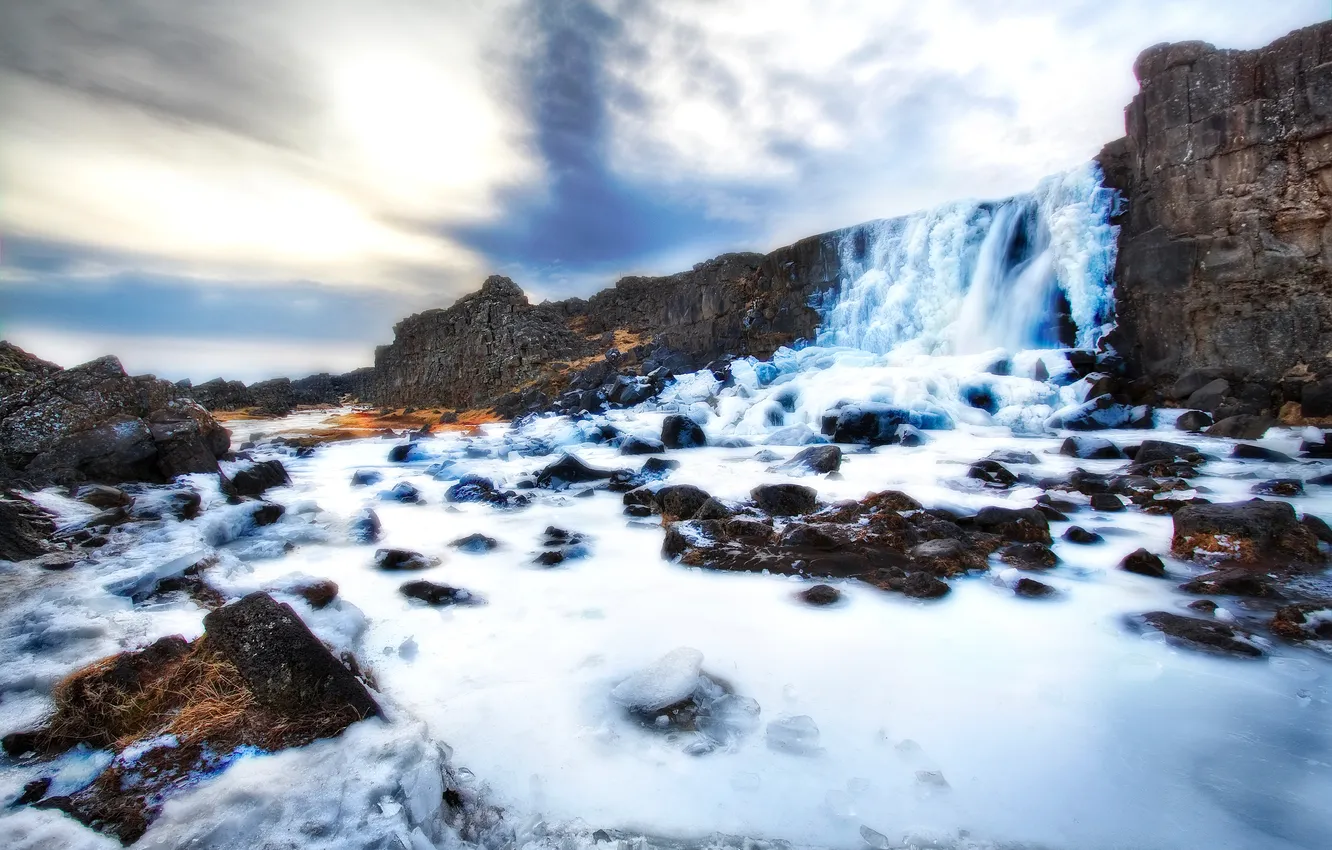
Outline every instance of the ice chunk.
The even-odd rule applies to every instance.
[[[611,691],[611,698],[618,703],[633,710],[647,712],[655,711],[680,702],[692,694],[697,686],[704,654],[697,650],[685,646],[671,651],[657,661],[620,683]]]
[[[766,739],[768,748],[775,751],[798,755],[812,755],[818,752],[819,730],[812,718],[805,715],[781,717],[769,723],[766,729]]]
[[[760,707],[756,700],[750,698],[732,694],[725,694],[701,707],[696,721],[699,731],[719,743],[725,744],[755,730],[759,724]]]

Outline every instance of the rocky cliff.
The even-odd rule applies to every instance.
[[[1221,50],[1200,42],[1158,45],[1143,52],[1134,66],[1141,90],[1126,110],[1126,137],[1108,145],[1099,156],[1107,184],[1124,195],[1117,271],[1118,345],[1134,370],[1159,380],[1201,369],[1269,387],[1287,374],[1332,373],[1332,293],[1329,267],[1332,257],[1332,21],[1300,30],[1260,50]]]
[[[321,373],[298,379],[278,378],[247,385],[240,381],[218,378],[196,385],[187,380],[177,383],[178,389],[208,410],[230,411],[255,408],[272,415],[285,415],[300,405],[337,405],[345,398],[368,399],[374,371],[370,366],[340,375]]]

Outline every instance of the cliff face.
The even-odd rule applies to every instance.
[[[1117,273],[1118,345],[1136,371],[1160,379],[1210,367],[1243,379],[1271,382],[1304,363],[1314,373],[1332,371],[1332,291],[1329,277],[1332,249],[1332,21],[1301,30],[1254,51],[1219,50],[1201,42],[1160,45],[1144,50],[1134,67],[1141,89],[1126,111],[1126,137],[1108,145],[1099,156],[1107,184],[1124,194]]]

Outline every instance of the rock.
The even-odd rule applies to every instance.
[[[793,484],[767,484],[754,487],[750,492],[750,496],[760,509],[772,516],[797,516],[811,513],[817,508],[817,491],[810,487]]]
[[[1065,530],[1061,539],[1080,545],[1089,545],[1101,543],[1104,539],[1100,534],[1084,529],[1079,526],[1074,525]]]
[[[1090,506],[1094,511],[1103,512],[1118,512],[1124,510],[1124,503],[1118,495],[1107,493],[1095,493],[1090,496]]]
[[[1017,476],[997,461],[991,460],[981,460],[971,464],[967,474],[968,478],[980,480],[987,484],[1003,488],[1010,487],[1018,481]]]
[[[1217,378],[1204,385],[1189,396],[1185,403],[1186,407],[1214,413],[1224,400],[1230,393],[1230,384],[1222,378]]]
[[[1007,546],[999,553],[1002,561],[1020,570],[1043,570],[1052,568],[1056,565],[1058,560],[1054,553],[1043,543],[1018,543]]]
[[[1192,370],[1181,376],[1174,383],[1167,392],[1170,398],[1181,401],[1187,399],[1196,392],[1211,382],[1223,377],[1223,370],[1213,368]]]
[[[1125,405],[1118,404],[1110,394],[1104,394],[1082,403],[1056,411],[1046,422],[1046,427],[1053,429],[1063,429],[1075,431],[1087,431],[1126,427],[1148,414],[1145,410],[1138,410]]]
[[[910,550],[911,557],[920,566],[937,577],[953,577],[972,570],[983,571],[988,567],[985,556],[973,550],[971,546],[959,539],[949,538],[939,538],[918,544]]]
[[[1293,642],[1301,642],[1307,640],[1332,640],[1332,600],[1324,600],[1285,606],[1278,609],[1269,624],[1270,630],[1282,639]]]
[[[1239,443],[1232,448],[1231,457],[1246,460],[1253,460],[1276,463],[1292,463],[1296,461],[1288,455],[1265,447],[1243,443]]]
[[[693,485],[668,485],[657,491],[654,498],[666,522],[678,519],[691,519],[712,498],[707,492]]]
[[[536,479],[538,486],[556,490],[566,489],[570,485],[608,480],[618,470],[607,470],[589,466],[574,455],[564,454],[561,458],[538,472]]]
[[[270,460],[255,463],[236,472],[231,479],[231,486],[237,495],[255,497],[262,495],[269,489],[290,483],[290,478],[282,463],[277,460]]]
[[[643,465],[640,470],[640,475],[646,478],[663,478],[673,471],[680,467],[680,461],[654,457],[650,457]]]
[[[702,428],[690,418],[677,414],[667,415],[663,423],[661,441],[668,449],[683,449],[707,446],[707,439]]]
[[[1320,542],[1332,544],[1332,528],[1324,521],[1319,517],[1309,514],[1303,514],[1300,518],[1300,523],[1310,530]]]
[[[1286,562],[1320,563],[1322,559],[1314,534],[1298,522],[1293,509],[1288,503],[1255,499],[1248,502],[1185,506],[1174,513],[1174,532],[1171,551],[1178,558],[1193,560],[1207,556],[1219,556],[1242,563],[1253,563],[1270,559]]]
[[[250,514],[251,519],[256,527],[262,527],[276,523],[285,514],[285,507],[279,504],[267,502],[260,502]]]
[[[1144,548],[1139,548],[1121,561],[1120,568],[1126,571],[1155,578],[1166,578],[1167,574],[1162,559]]]
[[[381,531],[381,522],[373,510],[366,508],[358,512],[349,523],[349,535],[353,541],[361,543],[372,543],[378,541]]]
[[[261,704],[293,716],[302,716],[320,712],[349,714],[362,718],[379,715],[379,707],[363,685],[310,631],[289,606],[280,604],[266,593],[258,592],[209,613],[203,620],[209,646],[235,665]]]
[[[77,500],[101,509],[109,509],[119,507],[129,507],[133,501],[132,497],[122,489],[98,484],[81,485],[73,495]]]
[[[447,544],[451,547],[470,554],[485,554],[498,548],[500,544],[498,540],[480,533],[475,533],[454,540]]]
[[[1201,599],[1189,603],[1187,607],[1192,610],[1199,611],[1210,615],[1214,613],[1218,607],[1214,601],[1205,599]]]
[[[903,447],[910,448],[924,445],[926,441],[925,435],[918,429],[914,426],[909,424],[898,425],[894,433],[896,442]]]
[[[428,558],[420,553],[409,550],[390,548],[376,550],[374,557],[374,566],[378,569],[388,571],[411,571],[427,569],[437,565],[438,561],[434,559]]]
[[[55,530],[55,522],[53,517],[35,504],[19,497],[0,494],[0,561],[17,561],[39,557],[48,552],[48,541]],[[0,343],[0,355],[4,352],[7,343]]]
[[[1303,482],[1298,479],[1273,479],[1254,484],[1249,491],[1258,495],[1267,495],[1287,497],[1292,497],[1304,495],[1304,489]]]
[[[394,485],[390,490],[378,492],[378,498],[382,501],[394,501],[406,504],[418,504],[424,501],[420,491],[409,482],[402,481]]]
[[[564,552],[557,550],[553,550],[540,553],[535,558],[533,562],[541,566],[552,567],[564,562],[566,560],[566,556]]]
[[[460,604],[465,605],[475,604],[476,600],[469,591],[423,580],[404,583],[399,589],[400,593],[407,598],[421,601],[428,605],[438,607]]]
[[[1060,454],[1083,459],[1121,459],[1126,455],[1113,443],[1106,439],[1081,436],[1072,436],[1065,439],[1060,448]]]
[[[1305,383],[1301,392],[1301,406],[1302,414],[1306,417],[1319,418],[1332,416],[1332,378],[1326,378],[1322,380]]]
[[[1030,452],[1011,449],[998,449],[993,451],[987,456],[986,460],[992,461],[1003,464],[1016,464],[1035,465],[1039,463],[1037,456]]]
[[[825,584],[817,584],[803,591],[798,594],[802,601],[814,606],[825,606],[837,603],[841,598],[841,592],[832,586]]]
[[[1225,418],[1218,421],[1204,432],[1207,436],[1248,440],[1254,440],[1262,438],[1269,428],[1275,423],[1271,420],[1264,417],[1251,415],[1238,415]]]
[[[352,475],[351,484],[354,487],[369,486],[380,482],[383,478],[382,474],[374,470],[358,470]]]
[[[1133,455],[1134,465],[1144,465],[1182,461],[1192,464],[1202,464],[1206,458],[1192,446],[1159,440],[1147,440],[1142,443]]]
[[[803,470],[818,474],[824,474],[838,471],[842,462],[842,449],[835,445],[814,445],[802,450],[778,468],[784,470]]]
[[[1169,643],[1178,647],[1232,656],[1254,658],[1263,656],[1263,651],[1256,646],[1241,639],[1235,629],[1225,623],[1188,617],[1168,612],[1158,611],[1142,615],[1136,620],[1165,634]]]
[[[908,597],[922,599],[936,599],[947,595],[950,591],[949,585],[935,577],[926,573],[912,573],[900,584],[900,591]]]
[[[313,609],[320,610],[326,607],[336,599],[340,588],[335,582],[325,579],[320,579],[303,583],[292,588],[292,592],[305,600]]]
[[[642,438],[630,435],[624,438],[620,445],[619,452],[623,455],[640,455],[659,454],[667,451],[665,446],[661,441]]]
[[[704,655],[696,649],[681,647],[670,652],[652,664],[619,683],[611,692],[611,699],[622,706],[633,711],[647,713],[659,711],[687,699],[697,687]]]
[[[1185,592],[1200,594],[1227,595],[1261,598],[1273,596],[1275,592],[1266,574],[1254,569],[1242,566],[1234,568],[1217,570],[1197,577],[1181,586]]]
[[[1035,542],[1049,544],[1051,541],[1048,522],[1043,514],[1033,508],[1016,509],[988,506],[981,509],[976,516],[971,519],[972,523],[983,531],[998,535],[1004,539],[1016,542]]]
[[[861,404],[849,404],[825,414],[822,432],[837,443],[856,443],[872,445],[885,445],[897,442],[899,425],[911,424],[910,413],[903,409],[884,404],[865,403]]]
[[[653,513],[651,508],[645,505],[631,504],[624,507],[624,514],[630,517],[639,519],[651,517]]]
[[[1178,430],[1190,432],[1199,432],[1211,426],[1214,421],[1210,415],[1202,411],[1190,410],[1176,419],[1175,426]]]
[[[1018,579],[1014,587],[1014,591],[1016,595],[1028,598],[1041,598],[1049,596],[1055,593],[1055,588],[1030,578],[1023,577]]]
[[[722,520],[731,518],[735,514],[735,510],[720,500],[713,497],[703,503],[693,516],[694,519],[703,520]]]
[[[415,446],[411,443],[406,443],[393,446],[388,453],[387,460],[393,463],[403,463],[407,462],[411,459]]]

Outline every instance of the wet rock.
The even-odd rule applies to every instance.
[[[251,513],[251,519],[256,527],[262,527],[276,523],[285,514],[285,507],[279,504],[267,502],[261,502]]]
[[[1231,386],[1224,378],[1216,378],[1191,393],[1185,401],[1185,407],[1211,412],[1215,412],[1225,398],[1230,394]]]
[[[405,463],[412,459],[416,447],[411,443],[406,443],[393,446],[390,450],[387,458],[389,462],[396,463]]]
[[[655,495],[655,500],[666,522],[678,519],[691,519],[712,497],[705,491],[695,486],[681,484],[662,487]]]
[[[314,609],[320,610],[326,607],[335,600],[339,592],[339,587],[335,582],[325,579],[320,579],[302,583],[292,588],[291,592],[301,597]]]
[[[474,533],[451,541],[448,545],[462,552],[473,554],[485,554],[498,548],[500,544],[496,539],[480,533]]]
[[[1022,597],[1031,598],[1038,598],[1047,597],[1055,593],[1055,589],[1048,585],[1027,577],[1023,577],[1018,579],[1014,587],[1015,594]]]
[[[397,484],[388,491],[382,491],[377,495],[381,501],[394,501],[406,504],[418,504],[424,501],[420,491],[412,484],[404,481]]]
[[[933,576],[922,572],[909,574],[901,583],[899,587],[893,587],[908,597],[922,599],[935,599],[943,597],[951,591],[948,584]]]
[[[564,552],[557,550],[549,550],[538,554],[534,559],[534,563],[541,566],[550,567],[558,565],[562,563],[566,560],[566,556]]]
[[[1238,459],[1282,463],[1294,463],[1295,459],[1288,455],[1262,446],[1241,443],[1234,446],[1231,452],[1231,457]]]
[[[351,481],[351,486],[355,487],[370,486],[380,482],[383,478],[382,474],[374,470],[357,470],[353,475]]]
[[[1133,456],[1134,465],[1146,465],[1160,463],[1168,463],[1181,460],[1190,464],[1198,464],[1204,462],[1205,458],[1197,449],[1188,445],[1160,440],[1146,440],[1137,449]]]
[[[572,454],[565,454],[560,459],[544,468],[537,474],[536,481],[540,487],[556,490],[566,489],[570,485],[608,480],[619,470],[607,470],[590,466]],[[621,470],[627,474],[632,474],[625,470]]]
[[[1303,514],[1300,518],[1300,523],[1310,530],[1320,542],[1332,544],[1332,528],[1324,521],[1319,517],[1309,514]]]
[[[698,509],[693,518],[700,520],[721,520],[728,519],[735,514],[735,510],[717,498],[711,497]]]
[[[1155,578],[1165,578],[1167,575],[1164,564],[1161,558],[1144,548],[1139,548],[1121,561],[1120,568],[1128,572]]]
[[[1052,568],[1057,564],[1058,560],[1055,554],[1046,545],[1039,543],[1017,543],[1005,547],[1000,553],[1001,560],[1009,565],[1021,570],[1044,570]]]
[[[1082,527],[1074,525],[1065,530],[1062,536],[1063,539],[1069,542],[1081,545],[1091,545],[1103,542],[1104,538],[1099,534],[1082,528]]]
[[[1185,506],[1174,513],[1174,532],[1171,551],[1178,558],[1193,560],[1218,555],[1242,563],[1253,563],[1266,560],[1285,562],[1321,563],[1322,559],[1315,534],[1297,521],[1294,510],[1287,502],[1255,500],[1247,502]]]
[[[1229,625],[1213,620],[1204,620],[1156,610],[1142,615],[1131,622],[1140,627],[1144,625],[1165,633],[1168,642],[1177,647],[1238,657],[1257,658],[1263,655],[1262,649],[1241,639],[1242,635]]]
[[[644,455],[659,454],[666,451],[666,447],[661,441],[637,437],[632,435],[624,438],[620,445],[619,452],[623,455]]]
[[[856,443],[872,445],[885,445],[895,443],[899,426],[911,423],[910,413],[903,409],[883,404],[866,403],[847,405],[824,414],[822,432],[837,443]]]
[[[54,518],[35,504],[19,497],[0,494],[0,560],[17,561],[41,556],[49,550],[48,541],[55,530]]]
[[[900,424],[896,429],[894,433],[897,443],[903,447],[908,448],[924,445],[926,441],[925,435],[917,428],[910,424]]]
[[[1145,417],[1150,421],[1150,412],[1148,408],[1135,408],[1117,403],[1111,395],[1105,394],[1089,400],[1083,404],[1057,411],[1046,423],[1047,427],[1075,431],[1090,431],[1133,426]]]
[[[677,460],[654,457],[650,457],[642,466],[639,474],[644,477],[658,479],[663,478],[680,467],[680,462]]]
[[[404,583],[398,590],[405,597],[423,602],[429,606],[440,607],[454,605],[468,605],[475,604],[476,600],[472,593],[466,590],[423,580]]]
[[[353,541],[360,543],[372,543],[378,541],[381,531],[381,523],[376,513],[372,510],[366,508],[359,511],[351,520],[349,524],[349,535]]]
[[[706,435],[701,427],[689,417],[678,414],[673,414],[666,417],[663,423],[661,441],[668,449],[683,449],[701,447],[707,445]]]
[[[954,538],[938,538],[921,543],[910,549],[910,555],[917,566],[939,577],[953,577],[973,570],[982,571],[987,568],[987,558],[962,540]]]
[[[1182,590],[1189,593],[1215,595],[1228,595],[1255,598],[1265,598],[1273,596],[1275,592],[1267,575],[1260,571],[1243,567],[1237,567],[1214,571],[1201,575],[1181,586]]]
[[[134,499],[122,489],[105,485],[95,484],[89,484],[78,487],[73,497],[84,503],[103,510],[121,507],[129,507]]]
[[[639,519],[651,517],[653,513],[651,508],[645,505],[631,504],[624,507],[624,514],[630,517]]]
[[[800,451],[788,461],[780,466],[779,470],[806,471],[818,474],[824,474],[838,471],[842,462],[842,449],[835,445],[814,445]]]
[[[1332,600],[1324,600],[1302,603],[1280,607],[1269,624],[1270,630],[1279,637],[1287,641],[1298,642],[1309,640],[1332,640]]]
[[[374,557],[374,566],[378,569],[386,571],[411,571],[427,569],[437,565],[439,560],[430,558],[420,553],[409,550],[392,548],[378,549]]]
[[[255,463],[236,472],[231,479],[231,487],[237,495],[253,497],[260,496],[269,489],[291,483],[284,465],[279,460],[269,460]]]
[[[1252,486],[1250,492],[1259,495],[1267,495],[1287,497],[1291,497],[1304,495],[1304,489],[1303,482],[1298,479],[1273,479],[1257,483]]]
[[[1189,603],[1187,607],[1192,610],[1198,611],[1209,615],[1214,614],[1218,607],[1217,603],[1211,600],[1205,599],[1200,599]]]
[[[1030,452],[1012,449],[997,449],[989,454],[986,459],[987,460],[1003,464],[1019,464],[1034,465],[1039,463],[1037,456]]]
[[[1272,420],[1261,416],[1242,414],[1221,419],[1205,430],[1207,436],[1248,440],[1254,440],[1262,438],[1269,428],[1276,423]]]
[[[817,491],[810,487],[793,484],[767,484],[754,487],[750,492],[751,498],[760,509],[772,516],[797,516],[811,513],[817,508]]]
[[[1035,542],[1049,544],[1051,540],[1048,522],[1044,515],[1033,508],[1014,509],[990,506],[981,509],[971,521],[978,528],[989,533],[995,534],[1006,540],[1017,542]]]
[[[1018,481],[1017,476],[1000,463],[992,460],[980,460],[970,465],[967,475],[968,478],[979,480],[987,484],[1002,488],[1009,488]]]
[[[1097,493],[1090,496],[1090,506],[1094,511],[1103,512],[1118,512],[1124,510],[1124,503],[1120,497],[1114,494],[1108,493]]]
[[[1214,420],[1208,413],[1197,410],[1190,410],[1181,415],[1176,421],[1175,426],[1178,430],[1195,433],[1200,432],[1214,424]]]
[[[210,612],[203,620],[209,646],[235,665],[261,704],[298,717],[324,711],[330,714],[348,712],[359,718],[379,715],[379,708],[364,686],[311,632],[289,606],[280,604],[262,592],[248,595],[239,601]]]
[[[841,592],[832,586],[825,584],[817,584],[797,594],[801,600],[813,606],[825,606],[837,603],[841,598]]]
[[[469,474],[463,476],[445,491],[445,498],[447,502],[456,503],[490,502],[495,500],[497,489],[493,481],[480,475]]]
[[[1081,436],[1072,436],[1065,439],[1060,448],[1060,454],[1083,459],[1122,459],[1125,455],[1115,444],[1107,439]]]

